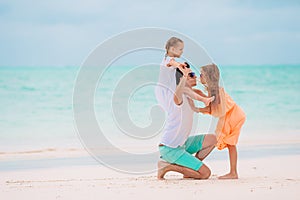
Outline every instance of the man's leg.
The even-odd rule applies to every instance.
[[[204,164],[202,165],[198,171],[182,166],[174,164],[171,164],[163,161],[159,161],[158,164],[158,173],[157,178],[161,180],[164,180],[164,176],[167,172],[172,171],[177,172],[183,174],[184,177],[186,177],[198,179],[207,179],[210,177],[211,173],[210,169]]]
[[[204,147],[209,147],[213,141],[214,136],[198,135],[189,137],[185,144],[184,148],[171,149],[171,151],[169,147],[160,147],[160,151],[163,159],[172,161],[173,164],[161,161],[158,164],[158,179],[163,179],[164,175],[169,171],[173,171],[178,172],[182,174],[186,177],[198,179],[207,179],[211,175],[211,171],[206,165],[202,163],[202,161],[194,156],[192,155]]]
[[[206,134],[202,145],[202,149],[201,150],[197,152],[195,156],[200,160],[202,161],[203,160],[209,155],[214,148],[216,143],[217,143],[216,136],[213,134],[207,134],[207,136]]]

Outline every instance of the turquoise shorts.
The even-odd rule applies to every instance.
[[[172,148],[167,146],[159,146],[159,148],[160,154],[162,159],[170,163],[180,165],[185,167],[190,168],[196,171],[198,171],[203,164],[203,162],[196,158],[193,154],[196,153],[202,149],[202,145],[205,137],[205,135],[197,135],[195,136],[190,136],[187,140],[183,146],[180,146],[176,148]]]

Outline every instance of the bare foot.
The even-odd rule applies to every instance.
[[[159,161],[158,164],[158,171],[157,178],[160,180],[164,180],[164,176],[169,170],[169,166],[171,166],[171,164],[167,162],[163,161]]]
[[[218,177],[218,179],[224,179],[222,180],[227,179],[238,179],[238,174],[236,173],[228,173],[228,174],[221,176]]]
[[[212,102],[215,100],[215,96],[211,96],[213,97],[205,98],[206,99],[202,102],[206,105],[204,106],[207,106]]]

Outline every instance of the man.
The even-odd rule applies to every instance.
[[[173,171],[181,173],[185,178],[208,179],[211,174],[210,170],[202,161],[213,149],[216,143],[216,138],[214,134],[189,136],[192,129],[194,112],[191,106],[192,100],[184,94],[186,87],[192,88],[192,87],[196,86],[196,75],[188,68],[183,68],[181,75],[176,77],[180,80],[176,88],[176,90],[172,100],[166,99],[166,101],[171,102],[167,112],[167,119],[162,139],[159,145],[159,149],[161,156],[161,158],[168,162],[160,161],[158,163],[158,179],[164,179],[164,175],[169,171]],[[196,156],[193,156],[194,152]]]

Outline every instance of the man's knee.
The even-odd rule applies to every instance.
[[[204,164],[203,164],[198,171],[200,175],[200,179],[208,179],[209,178],[211,174],[211,170]]]

